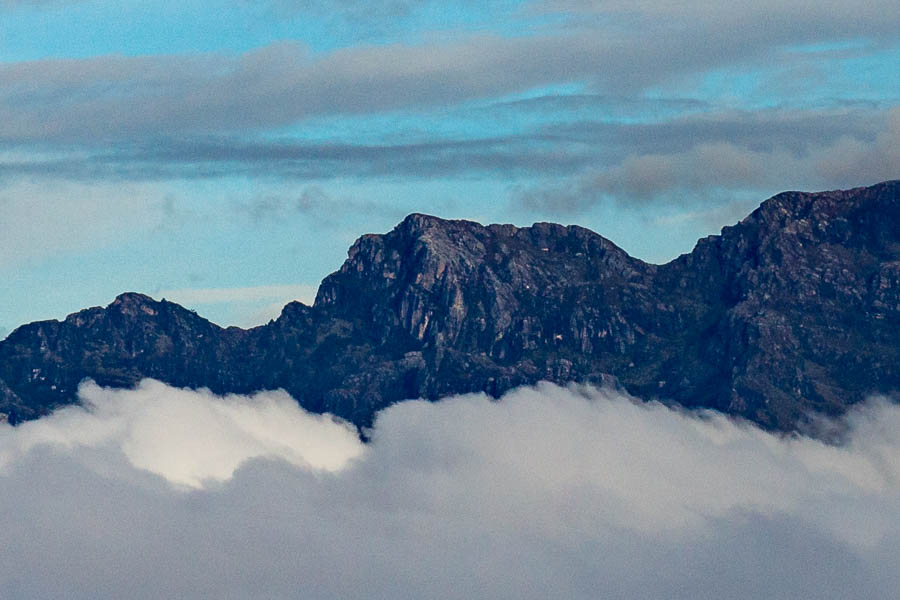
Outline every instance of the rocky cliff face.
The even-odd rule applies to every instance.
[[[868,188],[813,194],[786,192],[767,201],[741,222],[699,242],[694,251],[660,267],[636,260],[601,236],[583,228],[542,223],[526,228],[447,220],[412,214],[388,234],[363,236],[352,247],[342,268],[322,281],[314,306],[290,303],[275,322],[250,330],[222,329],[178,305],[136,294],[123,294],[107,307],[88,309],[65,319],[24,325],[0,343],[0,411],[15,423],[75,401],[77,383],[88,376],[103,385],[128,386],[150,376],[178,386],[207,387],[219,393],[284,388],[310,410],[332,412],[365,427],[378,409],[402,399],[475,391],[498,395],[511,387],[541,381],[614,382],[640,397],[718,409],[778,429],[795,429],[811,411],[835,415],[872,393],[900,391],[900,182],[889,182]]]

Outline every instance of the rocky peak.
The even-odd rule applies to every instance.
[[[779,429],[795,429],[810,411],[836,415],[872,393],[900,391],[900,207],[897,181],[866,188],[813,194],[791,191],[769,199],[743,221],[699,242],[692,252],[659,267],[636,260],[601,236],[582,227],[540,223],[527,227],[490,225],[412,214],[388,233],[363,235],[350,249],[342,267],[322,282],[314,306],[289,303],[275,322],[250,330],[222,329],[178,305],[139,294],[123,294],[105,308],[87,309],[65,319],[22,326],[0,344],[0,409],[13,423],[73,401],[78,382],[89,376],[106,385],[125,386],[151,376],[173,384],[238,392],[284,388],[311,410],[332,412],[365,427],[378,409],[401,399],[478,391],[498,395],[514,386],[548,380],[561,383],[616,381],[632,394],[698,407],[712,407]]]
[[[349,251],[347,260],[338,272],[328,277],[320,287],[315,307],[333,314],[354,315],[390,336],[400,327],[413,345],[421,343],[439,353],[463,339],[503,341],[531,306],[556,303],[573,288],[590,283],[643,279],[656,268],[631,257],[607,239],[584,228],[542,222],[522,228],[511,225],[483,225],[465,220],[446,220],[422,214],[412,214],[386,235],[363,235]],[[493,344],[487,344],[488,355],[494,352]],[[509,349],[496,351],[508,356]]]
[[[653,270],[652,266],[632,258],[610,241],[584,227],[539,223],[522,228],[507,224],[484,226],[472,221],[443,219],[418,213],[407,216],[394,230],[386,234],[370,234],[360,237],[349,250],[347,260],[338,272],[327,278],[321,287],[315,303],[317,307],[333,306],[349,296],[355,297],[360,285],[377,292],[413,284],[430,291],[442,280],[470,276],[482,269],[512,268],[511,277],[533,276],[524,261],[545,265],[571,262],[604,267],[622,275],[632,275],[639,271]]]
[[[119,306],[154,305],[158,304],[160,302],[145,294],[134,292],[125,292],[117,296],[109,306]]]
[[[145,316],[156,316],[159,312],[161,303],[146,295],[138,293],[131,292],[121,294],[115,298],[113,302],[107,308],[124,316],[134,317]]]
[[[768,199],[738,224],[724,229],[724,238],[730,232],[755,228],[768,236],[795,235],[808,241],[820,240],[836,242],[847,242],[851,234],[859,238],[873,238],[896,237],[897,214],[900,201],[900,181],[889,181],[871,187],[815,193],[795,192],[785,192]]]

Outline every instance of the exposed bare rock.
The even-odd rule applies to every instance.
[[[477,391],[498,395],[514,386],[540,381],[614,383],[641,397],[719,409],[776,429],[794,429],[813,411],[836,416],[871,393],[900,391],[900,183],[888,182],[868,188],[812,194],[793,192],[776,195],[738,224],[700,241],[692,252],[660,267],[634,259],[608,240],[584,228],[543,223],[524,228],[445,220],[413,213],[388,234],[362,236],[352,247],[341,269],[323,280],[313,307],[291,302],[275,322],[250,330],[222,329],[178,305],[136,294],[122,294],[109,307],[87,309],[60,321],[39,322],[21,327],[0,344],[0,412],[16,423],[74,401],[78,382],[89,377],[104,385],[129,386],[148,376],[179,386],[207,387],[219,393],[284,388],[311,410],[332,412],[365,427],[379,409],[401,399]]]

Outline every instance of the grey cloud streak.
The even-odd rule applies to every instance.
[[[545,139],[540,135],[522,135],[487,139],[427,140],[419,142],[362,145],[348,142],[269,141],[255,142],[232,138],[207,138],[196,140],[160,140],[147,147],[134,147],[68,158],[34,159],[26,156],[0,163],[0,177],[34,176],[80,180],[90,179],[145,180],[176,178],[211,178],[229,176],[271,177],[289,179],[327,179],[344,176],[363,177],[426,177],[452,174],[475,175],[495,174],[520,175],[534,172],[565,174],[590,165],[594,154],[578,149],[563,151],[564,144],[556,135]]]
[[[391,214],[394,221],[399,222],[406,214],[402,208],[385,203],[361,200],[344,196],[336,197],[328,193],[319,185],[309,185],[290,196],[276,194],[262,195],[246,200],[234,202],[232,206],[236,214],[248,219],[252,224],[265,226],[284,219],[290,219],[294,216],[299,215],[315,220],[318,226],[336,229],[343,225],[343,219],[349,214],[365,216],[377,215],[383,218]],[[334,207],[340,207],[340,211],[336,211]]]
[[[700,123],[693,136],[685,135],[691,127],[674,136],[649,136],[650,144],[628,154],[610,166],[593,168],[573,178],[518,191],[518,202],[531,209],[548,209],[577,212],[603,202],[617,202],[625,205],[669,201],[679,194],[701,200],[712,194],[740,190],[765,190],[772,192],[788,189],[819,189],[827,187],[845,188],[897,178],[900,172],[900,108],[894,108],[881,115],[878,124],[853,131],[840,118],[822,119],[823,128],[809,127],[810,123],[758,124],[760,129],[754,132],[752,122],[743,124],[725,123],[718,130]],[[745,135],[728,136],[729,131],[739,130],[750,127]],[[641,146],[639,135],[634,145]],[[792,129],[797,135],[791,138]]]
[[[372,1],[360,0],[268,0],[268,4],[278,11],[287,15],[304,14],[312,14],[322,17],[341,18],[357,24],[363,24],[385,26],[385,21],[405,18],[420,8],[434,2],[434,0],[376,0]]]
[[[479,396],[456,397],[436,404],[418,401],[399,404],[381,414],[365,449],[329,420],[307,415],[278,395],[220,400],[204,392],[177,391],[151,382],[134,391],[109,391],[90,386],[83,391],[91,410],[71,409],[16,429],[0,426],[0,523],[5,535],[0,551],[0,582],[8,599],[63,596],[79,599],[180,597],[453,598],[705,598],[885,598],[900,586],[895,563],[900,546],[900,438],[900,408],[880,400],[850,415],[843,444],[833,447],[808,438],[781,438],[712,413],[697,415],[638,403],[611,390],[541,386],[513,391],[498,402]],[[202,453],[196,453],[196,427],[201,427]],[[329,454],[339,460],[317,469]]]
[[[855,41],[854,36],[866,38],[897,39],[891,2],[884,0],[862,0],[858,2],[848,2],[841,0],[812,1],[808,0],[766,0],[738,5],[726,0],[707,0],[700,2],[679,3],[648,0],[536,0],[532,8],[539,12],[600,17],[612,23],[625,27],[652,27],[661,25],[671,29],[686,26],[698,33],[720,32],[737,39],[778,39],[795,44],[830,38]]]
[[[450,41],[347,48],[319,55],[299,44],[277,43],[239,55],[107,56],[79,59],[53,59],[0,65],[0,141],[11,143],[64,142],[91,144],[143,136],[223,133],[278,128],[315,115],[363,114],[451,105],[469,100],[490,98],[555,84],[582,82],[599,91],[630,94],[685,76],[720,67],[746,67],[773,58],[784,67],[806,58],[783,48],[802,43],[866,39],[872,36],[896,44],[900,21],[892,2],[873,2],[839,27],[809,28],[755,10],[744,23],[698,17],[688,9],[684,15],[657,14],[643,4],[635,10],[639,21],[515,37],[466,35]],[[833,22],[829,12],[811,8],[812,19]]]
[[[519,134],[482,138],[444,139],[437,137],[373,144],[292,140],[250,141],[231,137],[157,141],[152,144],[123,147],[120,151],[38,160],[23,157],[0,164],[0,177],[37,176],[75,180],[197,178],[247,176],[294,180],[324,180],[336,177],[404,177],[477,176],[577,178],[559,183],[589,206],[602,193],[619,194],[624,199],[647,199],[667,190],[738,186],[755,183],[761,186],[796,183],[860,183],[860,177],[870,181],[892,178],[898,166],[891,141],[897,132],[897,109],[869,108],[830,109],[824,110],[708,111],[646,123],[588,121],[539,126]],[[556,191],[529,190],[533,204],[551,204]],[[517,106],[495,107],[498,115],[521,109]]]
[[[214,56],[106,57],[78,60],[51,60],[0,65],[0,139],[9,142],[37,142],[41,141],[88,142],[120,139],[142,134],[163,135],[262,129],[287,125],[312,115],[366,113],[440,105],[521,90],[559,80],[570,64],[576,77],[590,69],[589,57],[599,43],[585,37],[574,39],[545,37],[510,40],[485,35],[462,42],[422,47],[385,46],[339,50],[321,58],[311,56],[302,46],[286,43],[273,45],[236,57]]]

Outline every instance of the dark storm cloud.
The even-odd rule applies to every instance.
[[[872,599],[890,597],[900,583],[894,562],[899,548],[900,409],[880,401],[850,416],[845,443],[832,447],[804,437],[782,438],[710,413],[701,416],[634,402],[612,391],[548,386],[514,391],[498,402],[479,396],[401,403],[381,413],[367,447],[342,425],[303,413],[282,393],[223,398],[146,383],[134,391],[108,391],[89,385],[82,392],[90,410],[69,409],[19,428],[0,427],[0,523],[5,537],[0,549],[0,581],[6,598],[248,598],[516,598],[713,598]]]

